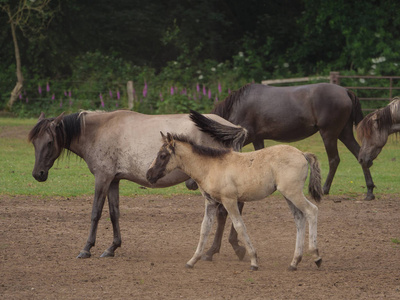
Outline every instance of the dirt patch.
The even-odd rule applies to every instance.
[[[0,201],[0,299],[9,299],[187,299],[335,299],[400,298],[400,246],[397,242],[400,237],[400,202],[398,196],[383,196],[379,199],[369,202],[338,197],[325,197],[319,207],[318,243],[323,262],[319,270],[313,262],[311,256],[305,255],[296,272],[287,271],[293,254],[296,234],[294,222],[284,199],[278,196],[269,197],[266,201],[246,204],[244,210],[244,220],[259,257],[259,271],[250,271],[249,257],[239,262],[228,242],[226,232],[220,254],[215,255],[213,262],[199,261],[192,270],[185,269],[185,263],[191,258],[197,245],[204,202],[200,196],[174,196],[167,198],[159,196],[121,197],[121,228],[123,241],[122,248],[118,249],[114,258],[98,258],[112,241],[112,228],[106,209],[99,226],[96,245],[92,250],[92,258],[81,260],[75,258],[86,242],[90,225],[91,197],[65,198],[47,198],[24,196],[12,197],[2,195]]]

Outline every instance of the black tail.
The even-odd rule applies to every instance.
[[[205,116],[195,111],[191,110],[190,113],[190,117],[191,119],[201,131],[207,133],[213,137],[227,147],[232,147],[235,151],[239,151],[242,147],[247,137],[247,130],[240,126],[232,126],[224,125]]]
[[[358,125],[364,117],[362,112],[361,105],[361,104],[358,97],[355,94],[355,93],[349,90],[347,90],[348,95],[352,102],[353,106],[352,114],[353,118],[353,121],[355,125]]]

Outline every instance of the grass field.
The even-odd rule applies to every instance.
[[[37,182],[31,175],[34,162],[34,150],[32,145],[27,142],[27,134],[37,120],[26,119],[0,118],[0,194],[17,195],[67,196],[92,195],[94,191],[94,177],[89,171],[84,161],[74,155],[58,160],[50,171],[48,180],[43,183]],[[400,193],[400,177],[399,173],[400,167],[400,145],[394,136],[389,138],[388,143],[375,161],[371,171],[376,188],[375,195],[384,194]],[[341,161],[333,182],[330,194],[337,195],[346,195],[351,198],[366,193],[365,181],[361,167],[356,160],[343,144],[339,141],[339,150]],[[148,194],[157,194],[170,195],[184,193],[198,194],[198,191],[188,191],[184,184],[162,189],[145,189],[134,183],[126,181],[121,181],[121,195],[130,196]],[[290,144],[303,151],[312,152],[316,154],[320,162],[324,183],[328,170],[328,161],[320,135],[316,134],[310,138]],[[266,140],[265,145],[270,146],[278,143]],[[249,145],[242,151],[252,151],[253,147]]]

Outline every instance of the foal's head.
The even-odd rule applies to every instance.
[[[173,136],[168,132],[166,137],[162,132],[160,132],[163,140],[163,144],[160,149],[158,153],[156,158],[155,158],[146,174],[147,180],[152,184],[156,183],[159,179],[163,177],[173,170],[176,166],[174,157],[175,151],[175,141]]]

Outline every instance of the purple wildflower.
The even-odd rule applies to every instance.
[[[146,80],[144,85],[143,92],[143,97],[146,98],[147,94],[147,83]]]
[[[121,91],[117,90],[117,98],[119,101],[120,97],[120,92]]]
[[[51,100],[54,101],[55,99],[55,94],[53,92]]]
[[[218,91],[220,95],[222,90],[221,84],[222,83],[218,82]]]
[[[200,90],[200,87],[198,83],[197,82],[196,89],[199,94]]]
[[[20,92],[19,96],[19,99],[22,100],[22,94]]]
[[[172,95],[174,95],[174,90],[173,86],[171,86],[170,93]]]
[[[48,82],[47,81],[46,90],[48,92],[50,92],[50,86]]]
[[[160,101],[163,102],[164,101],[162,93],[160,91],[159,98],[160,96]]]
[[[67,91],[64,91],[64,94],[66,98],[68,96]]]
[[[71,97],[72,96],[71,91],[70,89],[68,92],[68,96]]]
[[[109,90],[109,95],[111,99],[113,98],[113,94],[111,90]]]
[[[208,98],[211,99],[211,89],[209,89],[208,92]]]
[[[41,96],[42,93],[42,89],[40,85],[38,85],[38,91]]]

